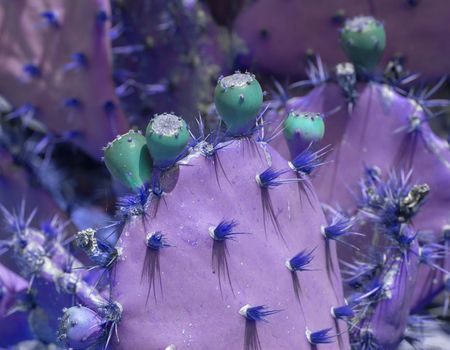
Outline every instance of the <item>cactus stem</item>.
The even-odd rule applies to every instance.
[[[394,159],[395,164],[402,164],[407,169],[412,169],[413,165],[414,157],[417,149],[417,145],[419,137],[418,133],[420,129],[416,129],[404,135],[402,140],[400,144],[396,155]],[[408,126],[403,129],[401,130],[405,130]]]
[[[111,128],[113,134],[117,134],[118,133],[117,122],[117,107],[114,101],[110,100],[106,100],[103,105],[103,109],[105,113],[109,120]]]
[[[73,97],[74,98],[68,98],[64,100],[64,107],[71,109],[75,109],[76,110],[81,108],[82,106],[82,105],[81,101],[77,98]]]
[[[96,14],[96,20],[99,28],[102,28],[105,22],[106,23],[109,19],[109,17],[106,11],[104,10],[98,10]]]
[[[267,235],[266,218],[267,214],[268,215],[278,235],[284,240],[280,227],[278,219],[276,214],[273,208],[273,205],[270,196],[269,189],[279,186],[283,184],[294,183],[299,183],[304,180],[298,177],[294,179],[285,179],[281,180],[277,178],[287,172],[287,169],[276,171],[270,167],[269,168],[255,176],[255,180],[261,191],[261,197],[263,212],[263,222],[265,231]]]

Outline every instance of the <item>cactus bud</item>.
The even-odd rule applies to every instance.
[[[284,135],[288,142],[296,145],[303,149],[313,142],[318,142],[324,137],[325,127],[322,114],[305,112],[300,113],[294,112],[290,112],[284,122]]]
[[[156,167],[163,168],[172,165],[182,153],[185,150],[189,140],[189,132],[185,121],[181,118],[171,113],[164,113],[155,116],[149,123],[146,130],[146,135],[147,145]]]
[[[371,71],[378,63],[381,57],[386,44],[386,38],[383,24],[372,17],[359,16],[346,21],[341,33],[341,45],[347,56],[358,68],[368,71]]]
[[[76,349],[84,349],[96,344],[105,334],[104,323],[99,315],[91,309],[81,306],[75,306],[64,310],[58,334],[59,339],[65,343],[68,347]]]
[[[241,73],[237,72],[228,76],[219,78],[215,91],[215,104],[217,111],[227,126],[229,133],[236,136],[248,132],[251,128],[254,121],[261,107],[263,100],[263,92],[259,83],[251,73]]]
[[[146,147],[146,141],[144,136],[137,132],[130,130],[129,132],[118,137],[106,146],[104,153],[105,164],[112,175],[126,186],[132,189],[136,189],[141,187],[146,183],[150,182],[152,171],[152,161],[150,156]]]

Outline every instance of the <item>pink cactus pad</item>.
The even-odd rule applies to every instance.
[[[345,323],[337,325],[330,313],[331,306],[343,305],[342,289],[334,242],[327,245],[319,231],[325,220],[309,180],[305,178],[302,183],[284,183],[273,188],[262,190],[255,180],[255,176],[269,167],[262,148],[244,139],[235,141],[217,152],[221,166],[217,167],[217,179],[212,161],[197,153],[187,158],[175,177],[176,184],[173,190],[164,196],[154,217],[155,202],[149,209],[147,222],[137,217],[128,223],[120,240],[122,255],[116,266],[113,296],[124,307],[119,329],[120,341],[114,344],[115,349],[141,348],[144,344],[147,349],[163,349],[172,344],[178,349],[254,349],[257,343],[264,349],[310,348],[305,333],[306,327],[313,331],[329,328],[331,336],[345,329]],[[286,261],[305,249],[314,251],[309,271],[291,272],[285,265]],[[209,232],[223,220],[234,220],[237,224],[234,231],[244,233],[233,236],[233,240],[215,241]],[[265,305],[267,310],[280,312],[267,316],[267,322],[245,320],[238,311],[247,304],[254,306]],[[162,232],[170,246],[160,250],[156,259],[145,243],[145,237],[152,232]],[[275,170],[288,169],[286,161],[269,146],[267,150],[271,155],[271,165]],[[263,214],[262,191],[267,190],[279,228],[279,233],[268,211]],[[343,333],[324,349],[349,348],[347,334]],[[296,179],[296,174],[290,171],[282,175],[280,179]]]

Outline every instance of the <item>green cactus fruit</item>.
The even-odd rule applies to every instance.
[[[141,187],[146,183],[150,183],[152,172],[152,160],[146,146],[146,139],[141,133],[131,130],[128,132],[118,137],[108,144],[104,149],[104,157],[105,163],[112,176],[131,189],[136,189]]]
[[[217,111],[227,126],[229,134],[236,136],[244,134],[250,130],[260,110],[263,100],[263,92],[259,83],[251,73],[241,73],[237,72],[228,76],[219,78],[215,91],[215,104]]]
[[[288,141],[292,141],[296,136],[299,137],[302,142],[307,143],[316,142],[321,140],[324,135],[325,127],[323,119],[323,115],[319,113],[314,113],[304,112],[300,113],[294,112],[290,112],[284,121],[284,136]]]
[[[181,118],[171,113],[164,113],[155,116],[149,123],[146,130],[146,135],[147,145],[156,167],[163,168],[172,165],[184,150],[185,150],[189,140],[190,135],[185,121]]]
[[[341,33],[341,45],[347,56],[355,65],[356,67],[365,71],[371,71],[379,62],[385,48],[386,42],[386,37],[383,24],[372,17],[359,16],[346,21]]]

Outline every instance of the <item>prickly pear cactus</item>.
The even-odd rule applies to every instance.
[[[290,120],[284,116],[293,109],[297,114],[320,113],[324,115],[326,128],[335,130],[314,145],[319,151],[309,153],[319,163],[330,163],[318,170],[313,182],[317,186],[319,199],[327,204],[338,205],[340,213],[358,218],[365,237],[354,237],[351,241],[353,247],[342,246],[338,253],[345,262],[354,258],[354,248],[363,250],[362,256],[348,263],[352,284],[355,276],[365,278],[348,289],[357,289],[356,306],[368,297],[371,307],[355,313],[359,326],[351,332],[351,340],[357,350],[368,346],[394,349],[403,338],[409,314],[420,309],[434,298],[444,287],[448,264],[447,242],[443,232],[449,220],[450,193],[444,189],[450,178],[450,150],[447,142],[437,137],[427,122],[435,116],[433,108],[448,105],[447,101],[429,99],[440,86],[406,93],[398,84],[412,79],[406,76],[394,82],[377,74],[367,74],[379,57],[381,52],[371,50],[363,60],[353,52],[347,52],[348,57],[361,63],[359,72],[349,63],[338,65],[334,84],[319,60],[315,72],[323,73],[310,76],[310,80],[296,84],[315,86],[305,97],[289,99],[283,106],[279,120]],[[307,127],[288,125],[287,131],[299,135],[298,139],[274,140],[274,145],[286,157],[295,161],[296,153],[292,152],[303,140],[307,140]],[[356,82],[357,76],[370,81],[357,87]],[[330,144],[333,150],[325,152],[323,146]],[[389,316],[383,310],[397,310]],[[359,174],[364,171],[366,175],[361,180]],[[326,206],[331,213],[336,213]]]
[[[334,237],[322,234],[328,227],[307,173],[300,173],[267,144],[263,131],[262,116],[257,114],[262,102],[262,93],[253,75],[237,73],[219,80],[215,103],[228,106],[217,110],[227,112],[223,119],[228,129],[224,132],[218,131],[188,140],[185,122],[175,115],[167,113],[154,116],[146,131],[148,151],[153,160],[152,181],[121,201],[119,205],[120,238],[110,239],[112,231],[93,230],[80,232],[77,240],[95,263],[112,269],[111,298],[120,307],[121,315],[105,335],[106,315],[89,306],[66,311],[60,333],[70,347],[82,348],[102,339],[117,349],[141,348],[159,349],[212,348],[219,349],[302,348],[326,343],[330,349],[348,348],[343,297]],[[132,148],[117,150],[121,140],[116,138],[107,149],[106,158],[117,152],[134,155]],[[132,176],[138,174],[137,166],[122,170]],[[224,81],[233,83],[224,90]],[[350,232],[350,225],[340,230]],[[116,327],[119,337],[113,335]]]
[[[125,228],[120,241],[122,255],[117,264],[113,294],[125,309],[119,327],[120,341],[116,347],[123,349],[148,344],[149,348],[160,349],[172,344],[179,348],[213,346],[218,349],[245,347],[251,349],[259,343],[264,348],[284,348],[307,346],[306,327],[314,331],[324,328],[332,328],[331,334],[339,333],[330,314],[331,307],[344,304],[340,289],[337,261],[333,245],[328,251],[319,229],[325,223],[313,191],[306,195],[298,189],[298,183],[282,183],[297,176],[291,171],[273,181],[275,188],[262,188],[254,178],[269,167],[259,146],[245,140],[236,140],[215,154],[222,164],[216,179],[214,165],[198,149],[180,166],[174,190],[164,195],[156,215],[146,224],[139,218],[132,219]],[[306,248],[312,259],[308,268],[315,271],[289,271],[284,263]],[[253,307],[264,305],[268,311],[280,311],[267,317],[267,325],[259,319],[254,320],[240,316],[238,311],[247,304]],[[287,169],[287,163],[269,148],[272,169]],[[148,243],[158,233],[167,241],[154,248]],[[262,158],[250,152],[253,146]],[[311,196],[312,205],[308,204],[306,196]]]

